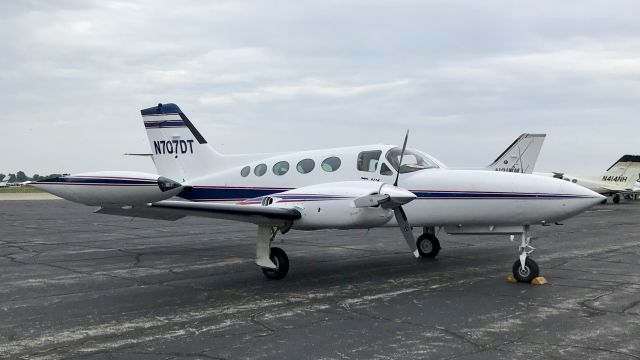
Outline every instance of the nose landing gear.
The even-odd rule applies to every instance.
[[[512,269],[513,277],[519,282],[530,283],[539,276],[539,268],[536,262],[528,256],[536,249],[530,245],[532,239],[528,235],[527,229],[525,229],[521,236],[521,245],[519,246],[520,258],[514,262]]]

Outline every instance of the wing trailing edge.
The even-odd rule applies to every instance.
[[[279,226],[283,226],[293,221],[301,218],[301,214],[297,209],[289,208],[228,204],[208,203],[199,203],[184,201],[162,201],[156,203],[139,206],[123,207],[103,207],[95,212],[102,214],[171,221],[175,221],[188,216],[194,216],[253,223],[258,225]]]

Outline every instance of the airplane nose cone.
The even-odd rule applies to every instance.
[[[414,200],[417,196],[413,193],[405,189],[400,188],[389,184],[384,184],[379,194],[388,195],[392,204],[397,206],[401,206],[410,202]]]
[[[587,198],[592,198],[595,203],[597,203],[605,199],[606,199],[606,197],[600,194],[585,187],[575,184],[570,184],[573,185],[576,192],[580,195]]]
[[[575,184],[566,182],[568,183],[564,183],[565,193],[571,194],[574,196],[575,200],[571,202],[573,205],[575,211],[583,211],[588,209],[595,205],[601,203],[606,197],[580,185]]]

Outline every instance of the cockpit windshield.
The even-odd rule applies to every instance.
[[[405,149],[404,155],[402,159],[402,164],[399,164],[402,150],[400,147],[394,147],[385,154],[387,160],[395,170],[401,173],[408,173],[431,168],[438,168],[439,166],[425,155],[416,150],[410,149]]]

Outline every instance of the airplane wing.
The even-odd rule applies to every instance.
[[[297,209],[273,207],[229,204],[207,203],[201,203],[186,201],[161,201],[159,202],[138,206],[116,207],[103,207],[97,210],[96,213],[122,216],[174,221],[189,216],[194,216],[230,220],[253,223],[258,225],[277,226],[283,226],[301,217],[301,213]]]

